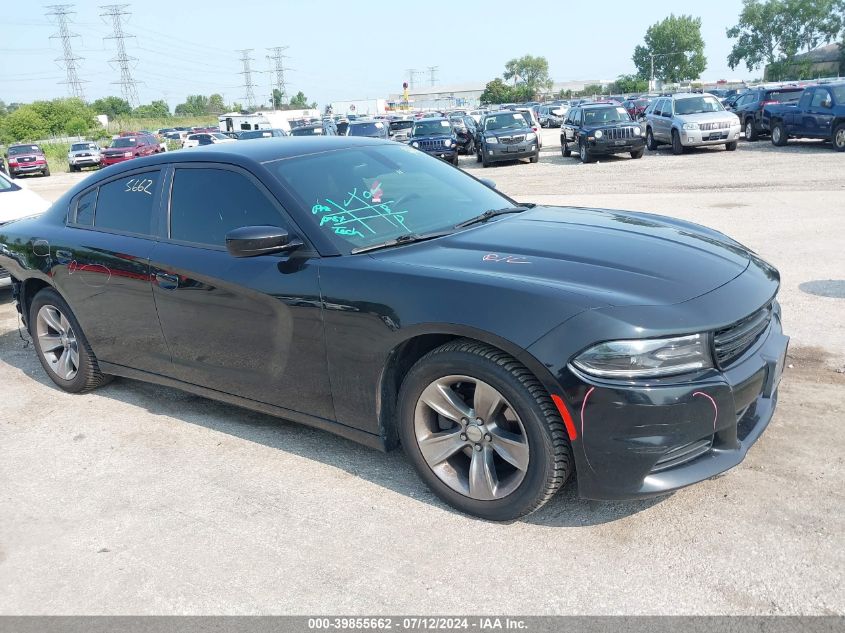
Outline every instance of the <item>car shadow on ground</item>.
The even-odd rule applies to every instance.
[[[154,415],[172,418],[328,465],[385,488],[452,513],[459,514],[437,498],[418,477],[400,449],[385,454],[330,433],[271,416],[208,399],[172,388],[126,379],[119,378],[95,391],[96,395],[143,408]],[[578,497],[576,483],[573,477],[557,495],[538,511],[519,521],[551,527],[582,527],[610,523],[648,509],[667,497],[629,502],[605,502],[585,500]],[[43,385],[58,390],[41,368],[27,333],[22,340],[17,329],[0,334],[0,361],[18,369]]]

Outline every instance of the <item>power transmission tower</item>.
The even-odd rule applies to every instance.
[[[243,86],[245,90],[244,100],[245,100],[249,109],[255,109],[255,94],[254,90],[256,86],[252,80],[252,73],[251,64],[254,60],[248,55],[255,49],[243,49],[236,51],[242,54],[240,60],[243,64],[244,69],[241,73],[244,77],[244,82]]]
[[[80,35],[70,32],[68,25],[68,16],[75,12],[70,10],[74,5],[68,4],[61,5],[52,5],[45,7],[51,11],[45,15],[49,17],[55,17],[59,32],[51,36],[51,39],[61,39],[63,52],[63,56],[54,60],[63,62],[66,73],[66,80],[60,83],[66,84],[70,95],[84,100],[84,94],[82,86],[83,81],[79,77],[77,71],[77,62],[83,59],[73,55],[71,40]]]
[[[415,87],[416,83],[416,77],[423,72],[412,68],[405,71],[408,73],[409,79],[409,89],[413,91]]]
[[[431,66],[427,68],[429,73],[430,81],[430,86],[433,87],[437,84],[437,73],[439,70],[439,66]]]
[[[280,105],[288,105],[288,97],[285,79],[285,71],[292,70],[284,66],[284,61],[287,57],[283,52],[289,48],[285,46],[283,47],[275,47],[267,49],[272,54],[268,57],[273,63],[272,71],[275,72],[275,87],[280,93]],[[274,109],[276,106],[274,93],[273,100]]]
[[[117,64],[120,70],[120,81],[111,83],[120,84],[123,97],[133,107],[137,107],[140,103],[137,90],[137,83],[132,76],[131,67],[138,59],[127,54],[125,43],[126,38],[135,36],[123,32],[122,18],[131,14],[125,10],[131,5],[127,4],[101,5],[100,7],[105,12],[99,15],[105,19],[110,19],[113,27],[113,34],[103,39],[114,39],[116,44],[116,56],[108,61],[113,64]]]

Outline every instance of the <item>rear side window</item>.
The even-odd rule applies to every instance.
[[[75,223],[87,226],[93,226],[95,214],[95,208],[98,190],[96,188],[91,191],[81,196],[77,202],[75,218]]]
[[[229,170],[200,168],[196,169],[176,169],[171,195],[170,218],[170,238],[175,240],[214,246],[225,246],[225,235],[232,230],[247,226],[270,226],[287,227],[277,207],[260,188],[243,174]]]
[[[154,210],[159,195],[161,184],[161,172],[156,170],[130,176],[109,182],[99,188],[94,219],[95,228],[135,234],[147,235],[151,234],[151,223]]]

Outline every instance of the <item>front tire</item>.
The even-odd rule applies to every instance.
[[[47,167],[42,173],[44,177],[49,177],[51,174],[49,167]]]
[[[573,465],[571,450],[560,416],[544,388],[524,366],[502,351],[478,342],[464,339],[447,343],[426,355],[408,372],[400,390],[398,414],[399,436],[405,452],[420,476],[439,497],[456,509],[489,520],[504,521],[516,519],[536,510],[552,497],[572,473]]]
[[[681,155],[684,151],[684,147],[681,141],[680,136],[677,130],[672,130],[672,151],[674,155]]]
[[[539,150],[534,156],[530,157],[529,161],[530,161],[531,164],[535,164],[539,162]]]
[[[45,288],[36,294],[31,303],[28,322],[30,331],[38,357],[45,371],[54,383],[63,390],[72,393],[80,393],[92,390],[110,381],[111,377],[101,372],[96,358],[79,324],[68,305],[58,293],[51,288]]]
[[[634,151],[630,152],[630,155],[632,159],[640,159],[643,157],[644,153],[644,149]]]
[[[726,150],[729,151],[734,151],[736,150],[738,146],[738,142],[737,141],[733,141],[726,144]]]
[[[571,155],[571,149],[570,149],[566,140],[562,140],[561,142],[562,156],[566,158],[570,157]]]
[[[579,155],[581,162],[585,164],[592,163],[593,159],[585,143],[582,139],[579,144]]]
[[[651,128],[648,128],[646,134],[646,146],[649,151],[657,151],[658,145],[654,138],[653,133]]]
[[[746,120],[744,129],[745,133],[745,137],[747,141],[757,141],[758,135],[754,125],[753,119],[750,118]]]

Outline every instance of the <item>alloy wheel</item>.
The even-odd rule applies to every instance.
[[[779,144],[781,140],[781,129],[779,126],[775,126],[772,130],[772,140],[775,145]]]
[[[67,381],[73,380],[79,369],[79,344],[72,327],[68,320],[62,312],[54,306],[44,304],[38,312],[36,322],[36,335],[39,347],[51,371],[60,378]]]
[[[422,392],[417,402],[414,415],[414,431],[420,453],[431,470],[442,482],[460,494],[476,500],[489,500],[500,499],[512,493],[522,482],[529,466],[529,447],[527,433],[518,415],[502,394],[490,384],[468,376],[450,375],[434,380]]]
[[[845,127],[840,127],[836,132],[834,142],[836,147],[840,149],[845,148]]]

